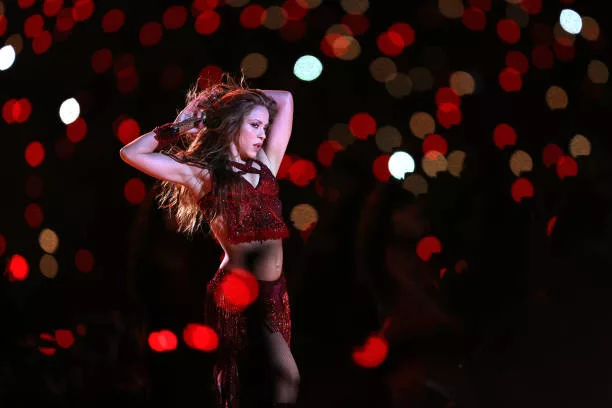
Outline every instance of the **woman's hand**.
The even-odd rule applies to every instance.
[[[203,110],[199,107],[200,101],[197,97],[185,107],[178,115],[174,122],[177,123],[185,121],[189,119],[201,119],[205,116]],[[183,133],[193,134],[198,132],[203,127],[203,123],[199,122],[198,126],[191,128]]]

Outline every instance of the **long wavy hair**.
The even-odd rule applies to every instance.
[[[249,88],[243,75],[238,83],[228,73],[224,73],[219,82],[201,90],[195,85],[187,92],[186,105],[197,99],[198,105],[206,114],[203,128],[193,137],[186,134],[176,143],[160,151],[179,162],[194,165],[208,171],[211,178],[211,194],[216,198],[212,212],[211,220],[220,214],[225,213],[227,199],[231,196],[243,194],[244,183],[239,183],[239,176],[232,169],[230,161],[230,146],[232,142],[238,144],[241,125],[246,115],[257,106],[263,106],[269,111],[269,121],[271,125],[278,111],[277,103],[260,90]],[[160,182],[160,190],[156,197],[160,207],[168,210],[179,231],[191,236],[206,222],[198,203],[188,187],[165,180]]]

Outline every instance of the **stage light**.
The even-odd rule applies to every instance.
[[[59,110],[60,119],[61,119],[63,123],[67,125],[73,122],[79,117],[80,111],[80,107],[78,103],[75,98],[69,98],[62,103]]]
[[[389,159],[388,165],[389,167],[389,171],[393,177],[399,180],[403,180],[406,173],[410,173],[414,172],[415,168],[415,162],[411,155],[406,152],[402,151],[398,151],[393,153]]]
[[[294,66],[294,75],[300,79],[304,81],[311,81],[318,78],[321,73],[323,68],[320,60],[315,57],[311,55],[306,55],[299,58],[296,62]]]
[[[570,9],[563,9],[560,15],[560,21],[559,19],[561,25],[564,30],[571,34],[579,34],[582,29],[582,19],[580,15],[576,12]]]
[[[15,50],[10,44],[0,48],[0,71],[4,71],[11,67],[15,60],[16,55]]]

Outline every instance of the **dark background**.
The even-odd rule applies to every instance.
[[[25,124],[0,124],[0,183],[3,192],[0,232],[7,242],[0,261],[6,265],[14,253],[27,258],[31,272],[25,281],[10,281],[6,272],[1,282],[0,401],[7,407],[31,402],[43,406],[82,406],[121,402],[150,406],[194,403],[212,406],[208,385],[213,355],[187,348],[179,335],[188,322],[202,322],[204,287],[216,270],[222,253],[205,231],[191,239],[177,233],[153,200],[155,181],[123,163],[118,154],[122,144],[113,133],[113,123],[122,113],[137,119],[143,132],[173,119],[203,66],[216,65],[236,75],[245,54],[259,51],[269,59],[266,74],[248,81],[254,88],[291,90],[295,103],[294,131],[286,154],[314,162],[318,178],[303,188],[286,179],[279,180],[284,211],[292,236],[285,241],[285,265],[294,317],[293,349],[302,377],[300,404],[315,407],[447,407],[610,406],[610,302],[610,88],[589,83],[585,69],[592,58],[609,64],[608,21],[604,2],[578,0],[570,7],[597,20],[602,31],[598,42],[576,37],[576,57],[568,62],[556,60],[551,71],[530,67],[520,92],[504,93],[497,80],[509,49],[531,54],[530,26],[537,21],[553,27],[564,4],[547,0],[541,13],[532,16],[517,45],[506,45],[495,35],[495,22],[504,16],[507,3],[495,0],[483,32],[470,31],[459,21],[440,17],[436,1],[372,1],[366,12],[371,27],[358,37],[363,53],[353,62],[326,57],[319,48],[326,29],[346,14],[338,2],[326,0],[304,18],[307,28],[304,38],[290,43],[265,27],[247,31],[238,23],[241,9],[220,4],[221,27],[211,35],[196,34],[191,14],[181,30],[165,30],[159,45],[141,47],[137,34],[144,22],[160,21],[165,8],[189,1],[96,2],[94,14],[39,56],[32,52],[27,39],[13,67],[1,73],[0,101],[28,97],[34,109]],[[393,125],[403,134],[401,149],[413,155],[420,174],[421,142],[409,130],[409,116],[416,111],[435,113],[435,90],[447,85],[450,73],[466,69],[476,78],[476,93],[462,98],[463,123],[448,130],[438,128],[452,150],[463,150],[467,156],[460,179],[446,173],[428,179],[429,193],[415,198],[396,181],[377,182],[371,164],[381,153],[372,137],[352,143],[327,168],[317,161],[317,150],[335,123],[347,123],[356,112],[369,112],[380,126]],[[368,64],[381,53],[376,46],[376,37],[398,20],[414,26],[417,41],[393,60],[404,74],[415,66],[428,66],[435,78],[433,89],[396,100],[370,74]],[[568,141],[579,132],[592,144],[592,155],[577,158],[579,175],[562,180],[542,163],[542,147],[555,142],[567,152]],[[133,54],[140,82],[133,92],[119,93],[112,70],[97,75],[91,68],[91,54],[106,46],[116,55]],[[66,132],[56,113],[61,101],[76,96],[89,132],[66,158],[55,153]],[[351,359],[352,351],[389,318],[395,322],[389,334],[389,355],[383,364],[373,369],[360,368]],[[533,171],[523,175],[534,184],[535,196],[516,204],[509,193],[515,178],[507,163],[514,149],[526,150],[534,160]],[[38,262],[43,253],[37,239],[42,228],[51,228],[59,235],[58,275],[50,280],[39,273]],[[88,328],[69,349],[58,348],[53,357],[40,353],[39,346],[55,346],[39,336],[60,329],[74,330],[79,323]],[[310,234],[302,234],[288,221],[292,207],[305,202],[318,209],[319,221]],[[312,82],[302,82],[291,73],[296,59],[305,54],[316,55],[323,63],[323,74]],[[41,0],[27,10],[8,0],[3,3],[9,24],[3,37],[23,31],[23,20],[42,9]],[[178,350],[155,354],[147,344],[148,332],[165,328],[178,333]],[[501,122],[510,123],[518,133],[517,145],[500,151],[493,143],[493,129]],[[139,176],[150,190],[141,205],[128,204],[122,192],[127,179]],[[427,263],[417,257],[415,249],[420,237],[436,235],[444,248]],[[570,96],[567,110],[550,111],[543,96],[550,85],[562,86]],[[102,16],[113,7],[124,10],[127,22],[117,33],[105,34],[101,28]],[[24,159],[24,149],[31,140],[41,140],[47,151],[42,165],[32,169]],[[74,267],[74,253],[83,247],[93,252],[96,267],[86,275]],[[160,87],[160,78],[166,66],[180,66],[184,78],[174,90]],[[26,206],[34,201],[44,209],[44,221],[38,229],[29,227],[23,215]],[[34,174],[42,179],[44,195],[35,199],[26,194],[26,179]],[[548,220],[558,217],[551,237],[545,233]],[[415,234],[398,233],[398,222],[405,226]],[[459,274],[454,269],[459,260],[468,266]],[[432,52],[442,57],[430,67]],[[257,2],[266,7],[281,2]],[[45,29],[54,30],[52,17]]]

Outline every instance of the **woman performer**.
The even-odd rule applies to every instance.
[[[277,174],[291,134],[293,115],[293,100],[290,92],[247,88],[243,77],[238,85],[225,73],[222,81],[199,92],[190,91],[187,96],[187,103],[174,122],[159,126],[123,147],[120,152],[122,160],[144,173],[161,180],[160,205],[171,210],[180,232],[191,234],[205,221],[225,254],[218,270],[207,286],[207,305],[205,319],[218,333],[220,341],[213,377],[219,405],[224,408],[252,406],[266,390],[258,382],[269,373],[271,379],[270,398],[276,407],[289,406],[296,402],[299,384],[299,371],[290,350],[291,321],[286,283],[282,270],[283,252],[282,239],[288,237],[289,232],[282,218],[282,205],[278,197]],[[259,286],[257,301],[245,310],[231,308],[220,289],[225,278],[232,272],[246,270],[253,274]],[[259,363],[264,355],[265,369]]]

